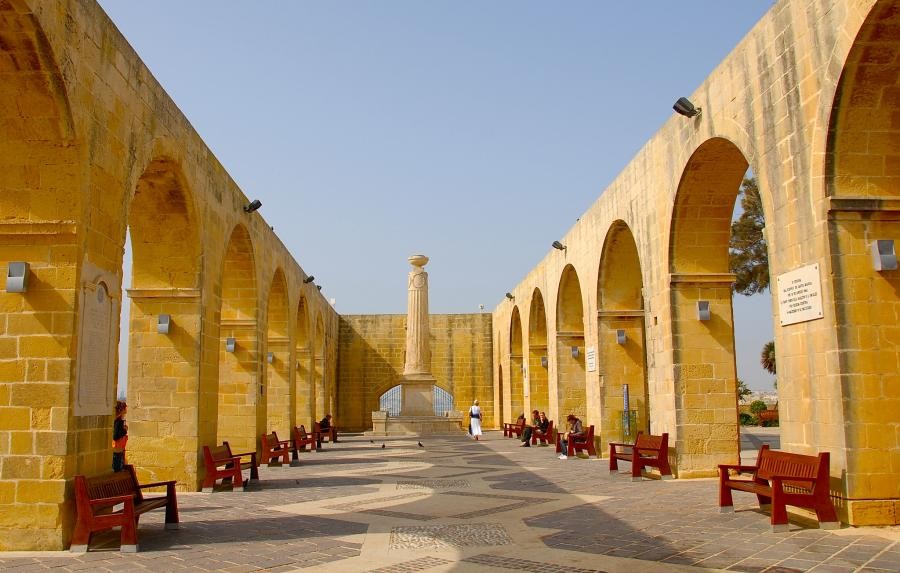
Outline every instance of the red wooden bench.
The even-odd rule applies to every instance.
[[[830,455],[827,451],[814,456],[771,450],[764,444],[759,451],[756,465],[719,465],[719,499],[720,513],[734,512],[732,490],[737,490],[755,493],[761,507],[771,504],[771,526],[773,532],[789,530],[786,506],[790,505],[815,510],[821,529],[837,529],[840,525],[829,493],[830,473]],[[749,478],[738,478],[742,474],[750,474]],[[731,475],[732,470],[738,475]]]
[[[235,454],[231,452],[230,444],[226,441],[220,446],[211,447],[204,445],[204,463],[206,472],[202,486],[202,492],[212,492],[217,480],[222,479],[224,484],[230,482],[233,491],[243,491],[243,483],[242,470],[250,469],[250,480],[259,480],[258,467],[256,456],[256,452],[248,452]],[[246,462],[241,460],[250,457]]]
[[[618,471],[618,460],[631,462],[631,471],[632,481],[641,481],[643,470],[648,467],[658,468],[663,479],[672,479],[672,473],[668,458],[668,433],[664,433],[660,436],[638,433],[634,444],[610,442],[610,455],[609,468],[610,472]]]
[[[567,449],[566,456],[571,457],[582,451],[586,450],[589,456],[597,456],[596,449],[594,443],[594,425],[589,425],[583,437],[578,437],[568,440],[567,445]],[[565,432],[556,431],[556,453],[562,452],[561,440],[565,437]]]
[[[333,443],[337,441],[336,426],[333,425],[324,430],[321,427],[319,422],[314,422],[313,433],[319,447],[326,437],[329,441]]]
[[[290,464],[289,457],[291,449],[291,440],[279,440],[276,432],[272,431],[271,433],[262,435],[261,441],[262,445],[262,461],[271,466],[274,460],[281,458],[281,464]]]
[[[120,552],[138,552],[137,532],[140,515],[150,510],[165,507],[166,511],[165,522],[165,529],[179,529],[179,520],[174,480],[139,485],[133,466],[125,465],[123,471],[88,477],[79,474],[74,478],[76,513],[76,522],[70,552],[87,552],[92,533],[110,529],[117,526],[121,527],[121,539]],[[161,496],[143,496],[142,489],[166,486],[166,494]]]
[[[526,424],[525,418],[520,418],[514,423],[503,423],[505,437],[516,437],[521,438],[523,432],[525,428]]]
[[[306,451],[306,447],[309,446],[311,452],[316,452],[318,444],[313,434],[307,434],[304,425],[298,426],[300,427],[294,426],[292,431],[293,447],[292,460],[299,461],[299,451]]]
[[[543,445],[549,445],[553,438],[554,432],[553,421],[550,419],[546,432],[542,432],[538,426],[534,428],[531,435],[531,445],[536,445],[539,439]]]

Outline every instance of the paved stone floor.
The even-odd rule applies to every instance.
[[[757,511],[754,495],[735,493],[736,513],[718,514],[716,480],[645,480],[634,484],[626,474],[609,475],[606,460],[556,459],[551,447],[522,448],[497,432],[489,432],[480,443],[461,437],[423,438],[421,449],[415,439],[374,440],[356,435],[316,453],[301,454],[299,466],[262,468],[260,481],[243,492],[179,493],[182,529],[168,532],[162,528],[162,511],[143,516],[139,532],[140,553],[120,554],[117,531],[94,536],[89,553],[0,553],[0,570],[5,572],[46,571],[224,571],[307,571],[396,573],[457,571],[614,572],[721,570],[781,573],[798,571],[887,573],[900,571],[900,528],[848,528],[822,532],[801,515],[793,517],[789,533],[770,533],[768,515]],[[778,430],[769,430],[754,438],[774,443]]]

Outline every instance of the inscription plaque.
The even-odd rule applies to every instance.
[[[821,285],[818,264],[813,264],[781,274],[777,278],[777,289],[780,324],[783,326],[823,318],[823,312],[821,293]]]
[[[82,298],[83,304],[79,334],[77,389],[75,407],[75,416],[105,415],[112,413],[112,398],[114,393],[115,349],[118,308],[116,299],[110,297],[106,282],[101,280],[94,284],[89,283],[82,286]]]

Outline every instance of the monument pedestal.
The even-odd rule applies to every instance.
[[[392,417],[385,411],[374,411],[372,415],[373,430],[371,435],[383,437],[387,436],[440,435],[458,435],[464,431],[463,421],[464,413],[456,411],[448,412],[446,416],[413,416],[403,415]]]

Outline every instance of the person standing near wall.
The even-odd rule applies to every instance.
[[[475,399],[473,404],[470,408],[469,412],[471,432],[472,435],[477,441],[482,434],[481,423],[481,410],[479,405],[479,401]]]
[[[128,426],[125,417],[127,413],[127,403],[121,400],[116,402],[115,413],[115,418],[113,428],[113,438],[112,445],[113,451],[112,468],[114,472],[120,471],[124,468],[125,462],[125,451],[128,438]]]

